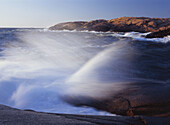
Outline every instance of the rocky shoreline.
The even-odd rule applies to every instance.
[[[154,32],[150,34],[145,37],[150,38],[164,37],[170,35],[170,18],[156,18],[138,17],[122,17],[120,18],[119,18],[108,20],[99,19],[101,20],[95,20],[88,22],[83,21],[73,22],[60,23],[53,26],[48,29],[53,30],[70,30],[85,31],[83,30],[89,31],[114,32],[132,32],[132,31],[136,32],[140,32],[144,33],[149,32]]]
[[[75,106],[87,106],[95,108],[99,110],[110,112],[110,113],[125,116],[138,116],[136,115],[150,116],[165,117],[170,116],[170,100],[169,98],[170,94],[169,92],[170,88],[168,83],[164,85],[157,83],[151,83],[147,82],[149,83],[143,83],[139,84],[129,85],[126,89],[119,92],[115,95],[114,94],[104,99],[96,99],[88,97],[69,97],[65,98],[65,101]]]
[[[169,125],[170,123],[170,117],[157,117],[137,116],[133,117],[123,116],[100,116],[84,115],[80,115],[64,114],[46,113],[33,111],[31,110],[21,110],[9,107],[4,105],[0,105],[0,125],[112,125],[116,124],[121,125]]]

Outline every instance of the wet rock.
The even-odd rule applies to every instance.
[[[138,116],[134,117],[120,116],[95,116],[89,115],[91,116],[85,115],[80,115],[64,114],[44,113],[28,111],[24,111],[16,109],[11,108],[3,105],[0,105],[0,124],[3,125],[112,125],[116,124],[121,125],[166,125],[170,124],[170,117],[162,117],[164,118],[158,117],[154,117]]]
[[[77,106],[86,106],[93,107],[99,110],[106,111],[115,114],[126,116],[135,116],[139,115],[154,116],[161,116],[159,117],[169,116],[170,114],[170,102],[169,97],[170,95],[169,90],[170,92],[170,88],[168,85],[166,86],[157,85],[151,89],[149,86],[144,85],[144,86],[140,88],[136,86],[129,88],[127,88],[121,92],[114,96],[106,98],[107,99],[96,99],[88,97],[71,97],[65,98],[65,102],[66,101],[70,104]]]
[[[155,44],[151,42],[140,42],[136,44],[132,43],[123,42],[119,41],[109,48],[102,52],[91,60],[81,69],[74,75],[71,78],[68,82],[74,84],[74,90],[79,89],[75,94],[74,91],[64,98],[64,100],[73,105],[78,106],[88,106],[96,108],[96,109],[106,111],[115,114],[119,115],[132,116],[138,115],[157,116],[166,116],[170,115],[170,79],[170,75],[169,68],[170,70],[169,56],[170,52],[169,45],[161,44]]]
[[[154,32],[147,35],[146,38],[160,38],[170,35],[170,28],[167,29],[158,31],[159,32]]]

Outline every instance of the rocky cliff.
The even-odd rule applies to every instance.
[[[57,24],[56,25],[49,28],[51,30],[75,30],[80,31],[84,30],[93,31],[112,32],[129,32],[133,31],[138,32],[157,32],[157,34],[159,34],[159,31],[161,31],[161,35],[156,35],[152,35],[152,37],[163,37],[169,35],[170,35],[169,32],[167,34],[166,29],[167,31],[170,27],[170,18],[156,18],[138,17],[122,17],[120,18],[113,19],[109,20],[102,20],[104,19],[99,20],[95,20],[88,22],[69,22]],[[151,36],[150,37],[151,39]]]

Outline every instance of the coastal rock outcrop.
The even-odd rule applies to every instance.
[[[88,97],[74,96],[65,98],[65,102],[66,101],[71,104],[77,106],[86,106],[93,107],[99,110],[106,111],[115,114],[126,116],[135,116],[140,115],[153,116],[166,117],[170,115],[170,102],[169,97],[170,95],[169,90],[170,92],[170,87],[166,86],[157,85],[153,86],[151,85],[142,85],[144,86],[140,88],[134,85],[135,86],[131,86],[125,90],[122,91],[117,94],[118,95],[111,96],[105,99],[97,99]],[[152,90],[151,87],[151,86],[152,86]]]
[[[129,32],[133,31],[138,32],[151,32],[166,31],[170,26],[170,18],[156,18],[138,17],[120,17],[122,18],[118,18],[109,20],[102,20],[104,19],[99,20],[95,20],[88,22],[72,22],[62,23],[56,24],[56,25],[49,28],[51,30],[76,30],[80,31],[84,30],[93,31],[112,32]],[[161,33],[163,35],[158,35],[158,37],[162,37],[165,36]],[[167,35],[167,34],[168,33],[164,34]],[[168,34],[169,36],[169,33]]]
[[[61,23],[49,28],[51,30],[81,30],[81,27],[87,22],[80,21],[78,22],[71,22]]]
[[[71,77],[70,83],[74,83],[74,88],[76,91],[76,83],[78,86],[79,91],[75,94],[69,94],[65,98],[63,97],[65,101],[76,106],[88,106],[96,108],[96,109],[106,111],[115,114],[119,115],[132,116],[138,115],[157,116],[166,116],[170,115],[170,71],[169,73],[170,66],[169,59],[170,50],[169,45],[162,44],[158,44],[147,42],[139,42],[137,46],[132,42],[128,43],[126,40],[117,42],[110,48],[101,53],[102,56],[93,57],[93,59],[84,66],[76,75]]]
[[[86,115],[82,115],[64,114],[46,113],[33,111],[29,110],[21,110],[12,108],[7,106],[1,105],[0,106],[0,125],[112,125],[116,124],[123,125],[147,125],[145,124],[152,125],[169,125],[170,123],[170,118],[168,117],[160,118],[162,117],[153,117],[139,116],[135,117],[117,116],[95,116],[89,115],[91,116]]]
[[[160,38],[170,35],[170,26],[168,29],[162,30],[148,34],[147,36],[146,34],[146,38]]]

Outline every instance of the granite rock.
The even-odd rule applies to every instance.
[[[138,17],[120,17],[122,18],[118,18],[109,20],[102,20],[104,19],[89,21],[91,22],[72,22],[62,23],[56,24],[56,25],[49,28],[51,30],[76,30],[81,31],[85,30],[92,31],[111,32],[132,32],[130,31],[139,32],[158,32],[159,34],[159,31],[164,32],[170,27],[170,18],[156,18]],[[154,35],[154,37],[162,37],[170,34],[165,33],[161,33],[161,35]]]
[[[37,112],[29,110],[26,111],[24,110],[15,109],[7,106],[1,105],[0,106],[0,125],[112,125],[116,124],[121,125],[166,125],[170,124],[170,117],[154,117],[138,116],[134,117],[120,116],[103,116],[81,115],[65,114],[45,113],[41,112]]]

